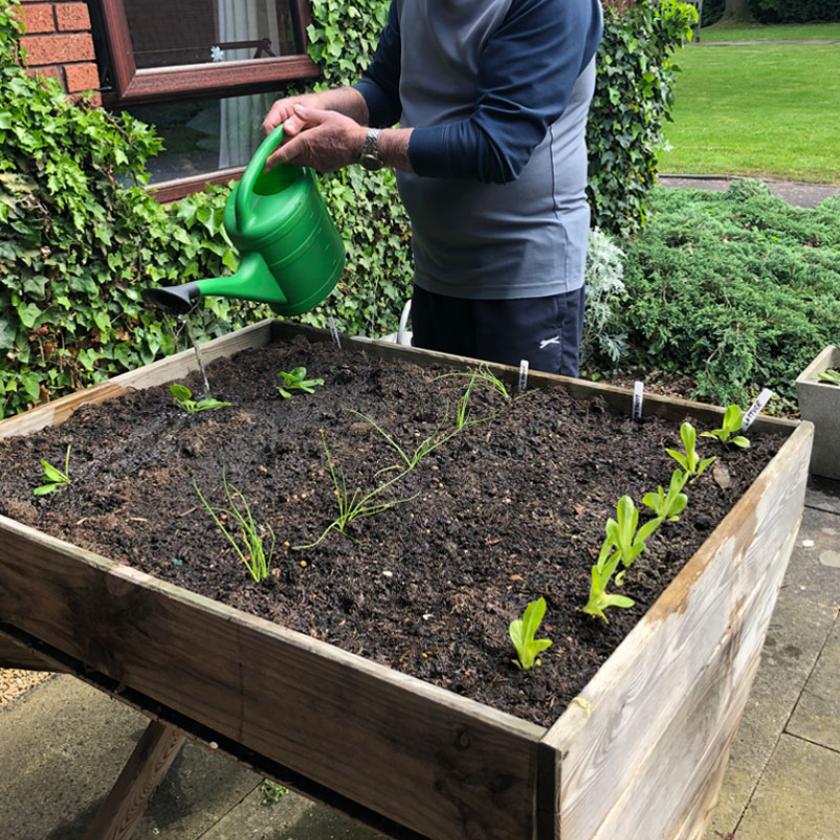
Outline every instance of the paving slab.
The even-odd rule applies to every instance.
[[[0,713],[0,836],[5,840],[78,840],[92,821],[98,807],[111,788],[148,722],[142,714],[73,678],[62,675],[38,687],[9,710]],[[184,839],[199,837],[259,785],[261,778],[231,761],[222,761],[208,749],[187,743],[152,800],[136,837]]]
[[[781,591],[820,606],[827,605],[834,609],[840,608],[840,563],[837,558],[840,553],[840,516],[823,510],[807,507],[788,570]]]
[[[819,509],[840,515],[840,481],[815,476],[811,476],[809,483],[806,504],[810,507]]]
[[[721,793],[705,838],[709,840],[719,840],[734,831],[769,761],[796,704],[805,681],[811,673],[834,623],[833,610],[827,606],[819,607],[802,598],[781,592],[771,621],[761,662],[740,727],[732,748],[731,756]]]
[[[837,792],[840,779],[840,753],[786,734],[780,740],[745,814],[734,835],[735,840],[836,840],[840,834],[840,797]]]
[[[799,701],[786,729],[789,733],[810,741],[832,748],[840,753],[840,620],[838,620],[803,690]],[[840,821],[840,792],[838,798],[838,821]]]

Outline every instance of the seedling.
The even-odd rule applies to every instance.
[[[461,371],[444,374],[435,378],[434,382],[442,379],[460,377],[467,377],[474,382],[479,382],[487,385],[491,388],[495,390],[507,401],[511,399],[509,391],[502,380],[496,376],[487,364],[483,363],[476,368],[469,371]]]
[[[745,436],[737,434],[742,428],[744,417],[744,411],[736,404],[730,404],[725,412],[721,428],[703,432],[701,433],[701,437],[717,438],[723,444],[732,444],[741,448],[750,448],[750,441]]]
[[[528,671],[535,665],[540,665],[541,661],[538,656],[541,652],[552,646],[553,642],[548,638],[536,639],[535,637],[546,611],[546,600],[541,597],[527,605],[522,617],[511,622],[509,626],[509,636],[516,650],[517,658],[512,662],[521,670]]]
[[[288,399],[292,398],[292,391],[299,391],[306,394],[314,394],[315,387],[324,385],[324,379],[306,379],[307,372],[305,367],[296,367],[291,372],[279,371],[277,375],[283,380],[283,386],[276,386],[278,392],[284,399]]]
[[[274,533],[270,526],[260,526],[255,522],[249,505],[243,493],[229,484],[223,474],[223,485],[228,508],[215,508],[209,504],[194,481],[193,485],[204,507],[244,565],[255,582],[259,583],[267,579],[276,541]],[[221,519],[222,516],[238,525],[240,530],[238,541]],[[270,537],[270,545],[266,551],[265,536],[266,532]]]
[[[679,469],[673,471],[667,494],[662,486],[658,486],[657,491],[645,494],[643,498],[643,503],[653,510],[659,520],[663,521],[676,522],[688,503],[688,496],[682,492],[687,480],[686,473]]]
[[[411,471],[426,457],[454,436],[458,431],[451,431],[445,434],[441,434],[443,423],[442,421],[432,434],[422,440],[411,454],[407,453],[400,445],[396,439],[382,428],[372,417],[350,408],[351,412],[361,418],[373,428],[397,454],[405,467],[405,472]],[[399,464],[384,468],[381,472],[385,472],[400,468]]]
[[[461,432],[468,425],[469,407],[477,376],[475,372],[470,378],[464,393],[458,401],[456,412],[456,431]]]
[[[260,789],[262,796],[262,804],[265,806],[273,805],[288,793],[288,788],[269,779],[265,778],[261,784]]]
[[[52,465],[44,459],[40,459],[40,464],[42,468],[45,483],[33,489],[33,495],[40,496],[46,495],[63,490],[70,485],[69,461],[71,448],[68,444],[65,455],[64,472]]]
[[[680,428],[680,436],[684,449],[683,453],[672,449],[666,449],[667,453],[682,467],[688,479],[698,479],[708,467],[716,460],[714,456],[701,460],[696,451],[696,431],[691,423],[683,422]]]
[[[214,410],[231,406],[231,402],[224,402],[208,397],[198,400],[193,400],[193,393],[187,386],[177,383],[170,386],[169,390],[175,404],[184,411],[189,414],[193,414],[209,410]]]
[[[840,386],[840,370],[832,369],[828,369],[818,374],[818,381],[838,386]]]
[[[381,495],[400,480],[407,472],[403,471],[366,493],[359,488],[349,491],[343,472],[336,468],[326,440],[325,432],[322,428],[321,436],[329,473],[338,507],[338,515],[313,543],[293,546],[296,551],[314,548],[320,544],[333,529],[344,533],[353,522],[374,516],[417,498],[419,493],[405,499],[395,499],[379,502]]]
[[[646,548],[647,541],[661,524],[661,520],[657,518],[649,521],[638,528],[639,513],[630,496],[625,495],[619,500],[616,510],[616,519],[609,518],[606,525],[606,538],[617,551],[622,564],[625,570],[629,568],[635,560]],[[616,582],[620,585],[623,578],[623,571],[617,578]]]
[[[621,559],[621,553],[613,543],[608,535],[602,544],[597,563],[591,567],[591,581],[589,598],[582,611],[588,614],[600,618],[607,624],[608,622],[605,612],[610,607],[631,608],[635,602],[627,596],[606,593],[607,587]]]

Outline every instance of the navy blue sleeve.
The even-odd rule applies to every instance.
[[[392,126],[399,121],[402,111],[399,94],[401,59],[401,47],[399,21],[395,0],[390,5],[387,24],[382,34],[371,64],[355,87],[362,95],[367,103],[370,126],[379,128]]]
[[[475,179],[487,183],[506,183],[516,179],[547,132],[549,126],[561,116],[568,102],[577,78],[593,57],[601,36],[602,19],[598,0],[514,0],[506,18],[489,40],[483,52],[477,80],[476,110],[468,119],[439,126],[415,128],[409,144],[409,156],[415,173],[426,176]]]

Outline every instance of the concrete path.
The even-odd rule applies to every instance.
[[[770,628],[763,658],[707,840],[837,840],[840,774],[840,483],[815,482],[809,491],[805,519]],[[80,840],[147,723],[142,715],[73,679],[61,676],[46,681],[0,713],[0,840]],[[271,804],[261,789],[262,778],[207,748],[187,744],[153,799],[134,840],[379,840],[376,834],[290,792]]]
[[[771,193],[785,199],[791,204],[802,207],[814,207],[826,198],[840,195],[840,185],[831,185],[763,178]],[[699,189],[720,192],[726,191],[733,182],[742,179],[738,176],[722,176],[676,175],[664,174],[658,176],[659,183],[666,188]]]

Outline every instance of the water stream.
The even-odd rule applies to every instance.
[[[188,314],[183,318],[188,338],[194,350],[198,366],[203,380],[204,392],[198,398],[211,397],[211,392],[209,383],[199,349],[198,342],[193,332]]]

